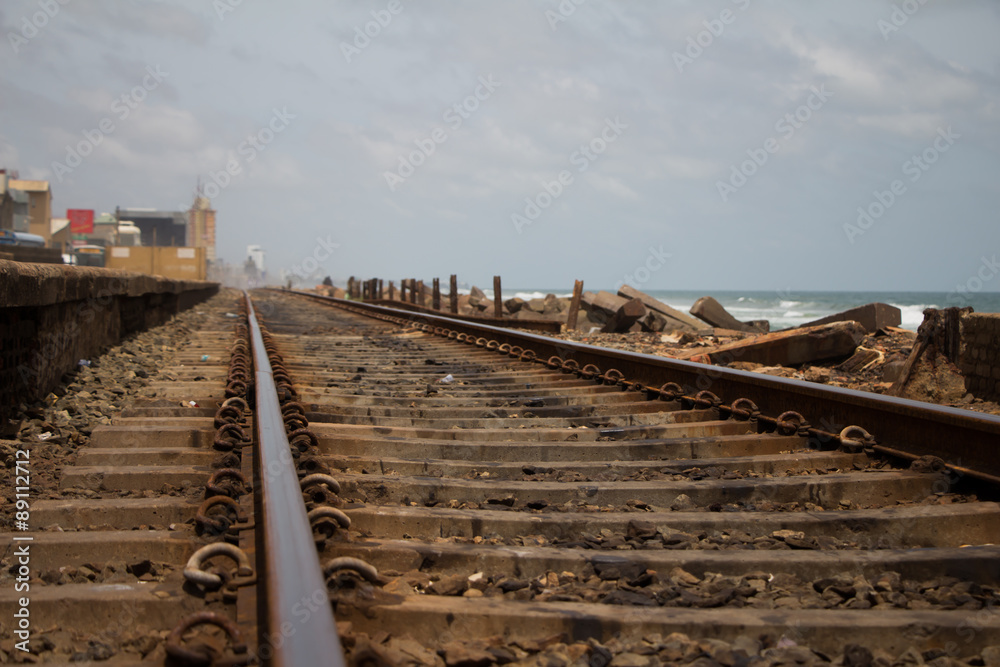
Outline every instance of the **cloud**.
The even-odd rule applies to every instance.
[[[0,160],[44,171],[140,81],[146,65],[159,65],[171,73],[64,183],[55,188],[56,208],[78,206],[111,210],[117,205],[173,207],[189,200],[195,181],[224,169],[246,137],[259,131],[274,109],[287,107],[297,118],[219,194],[220,254],[239,262],[248,242],[263,244],[272,270],[299,260],[321,230],[345,235],[336,270],[361,275],[406,271],[429,277],[443,255],[450,271],[493,272],[506,265],[539,283],[564,284],[578,263],[545,260],[544,250],[559,246],[567,257],[587,255],[598,237],[607,256],[640,257],[664,229],[681,230],[674,275],[697,281],[698,248],[713,247],[719,282],[785,284],[791,267],[758,261],[779,251],[783,239],[796,239],[795,256],[820,254],[841,266],[856,266],[864,257],[884,258],[871,272],[816,273],[805,261],[801,289],[882,284],[933,285],[944,270],[910,268],[897,254],[889,234],[870,233],[853,253],[829,245],[853,210],[894,177],[907,156],[924,149],[939,125],[951,124],[966,137],[880,224],[888,231],[895,215],[918,240],[938,228],[941,210],[962,210],[953,232],[981,246],[1000,245],[1000,231],[976,221],[991,219],[997,200],[989,176],[1000,167],[1000,132],[996,50],[986,36],[1000,30],[1000,14],[991,2],[931,3],[887,41],[875,23],[892,8],[891,1],[847,0],[834,5],[754,2],[742,12],[736,2],[583,3],[553,29],[545,12],[560,7],[555,0],[494,3],[410,3],[349,63],[339,49],[386,4],[242,3],[220,22],[208,3],[73,0],[20,55],[0,49],[3,124]],[[575,169],[570,157],[614,116],[629,124],[627,132],[588,167],[523,235],[512,234],[508,217],[564,169]],[[806,101],[812,87],[824,85],[834,94],[728,202],[721,202],[714,184],[776,132],[775,124]],[[737,17],[680,73],[672,55],[727,7]],[[383,178],[439,127],[448,135],[402,185],[390,192]],[[491,75],[503,84],[456,128],[443,115],[474,91],[479,77]],[[11,0],[0,15],[8,24],[35,6],[34,0]],[[722,236],[741,240],[731,248],[714,243]]]
[[[154,36],[159,39],[172,39],[203,47],[207,43],[210,32],[204,17],[175,3],[153,0],[138,2],[134,0],[121,0],[117,2],[107,2],[103,0],[74,0],[66,5],[65,11],[76,19],[81,26],[86,26],[88,30],[98,30],[114,40],[124,35],[145,37]]]

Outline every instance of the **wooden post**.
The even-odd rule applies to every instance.
[[[378,287],[377,289],[378,299],[382,300],[384,297],[384,286],[383,279],[378,279]]]
[[[417,293],[416,295],[417,285],[416,280],[411,278],[409,281],[410,295],[410,304],[417,304]]]
[[[500,319],[503,315],[503,310],[501,288],[501,276],[494,276],[493,280],[494,296],[494,317]]]
[[[454,314],[458,314],[458,304],[457,281],[457,274],[450,274],[450,292],[449,296],[450,304],[450,312]]]
[[[578,315],[583,288],[583,281],[576,279],[573,292],[567,315],[566,330],[568,331],[576,329],[577,325]]]
[[[354,294],[354,288],[355,280],[354,276],[350,276],[348,282],[347,295],[349,299],[353,299],[355,295]]]
[[[432,282],[432,309],[439,311],[441,307],[441,303],[440,282],[439,278],[435,277]]]
[[[417,282],[417,302],[419,306],[426,307],[425,298],[425,287],[424,282],[421,280]]]
[[[395,289],[394,282],[389,280],[388,295],[389,300],[394,300],[395,298]]]
[[[407,290],[407,279],[401,279],[400,286],[400,299],[402,302],[406,302],[407,298],[406,294]]]

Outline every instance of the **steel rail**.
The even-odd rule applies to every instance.
[[[690,396],[708,389],[728,404],[742,397],[753,401],[762,413],[776,416],[788,410],[799,411],[814,427],[836,433],[848,425],[859,425],[874,436],[879,446],[915,457],[926,455],[938,456],[948,463],[954,476],[974,478],[995,484],[1000,476],[1000,417],[900,398],[670,358],[606,348],[519,331],[453,319],[444,315],[421,314],[388,307],[291,290],[295,294],[362,312],[404,318],[417,325],[426,324],[534,350],[541,360],[553,356],[576,361],[579,365],[594,364],[604,371],[616,369],[628,380],[655,389],[669,382],[678,383]]]
[[[268,357],[250,296],[245,294],[254,362],[256,400],[255,425],[258,442],[259,489],[263,518],[264,550],[264,592],[267,612],[265,638],[273,655],[269,664],[279,667],[316,667],[325,665],[342,667],[345,662],[321,567],[294,466]]]

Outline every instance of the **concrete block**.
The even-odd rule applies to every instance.
[[[829,324],[770,333],[711,348],[703,348],[686,351],[677,358],[696,358],[700,361],[706,359],[714,363],[728,363],[734,361],[746,361],[769,365],[794,366],[817,361],[847,357],[853,353],[865,334],[863,327],[855,322],[838,322]]]
[[[740,331],[748,330],[751,328],[731,315],[717,300],[710,296],[706,296],[698,299],[689,310],[690,313],[712,326],[722,328]]]
[[[647,309],[657,311],[666,318],[668,324],[665,328],[670,330],[679,329],[693,332],[703,327],[703,323],[697,319],[674,308],[628,285],[623,285],[618,291],[618,297],[633,299],[639,299]]]
[[[633,330],[638,331],[642,330],[641,325],[638,324],[639,320],[647,315],[647,310],[640,300],[635,299],[625,301],[611,316],[601,330],[606,333],[615,333]]]
[[[901,312],[899,308],[883,303],[876,302],[841,312],[803,324],[802,327],[808,327],[835,322],[852,321],[860,323],[869,334],[879,329],[891,326],[898,327],[901,323]]]

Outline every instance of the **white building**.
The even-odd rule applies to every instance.
[[[261,246],[257,245],[247,245],[247,257],[252,261],[259,272],[264,273],[264,256],[265,254]]]

